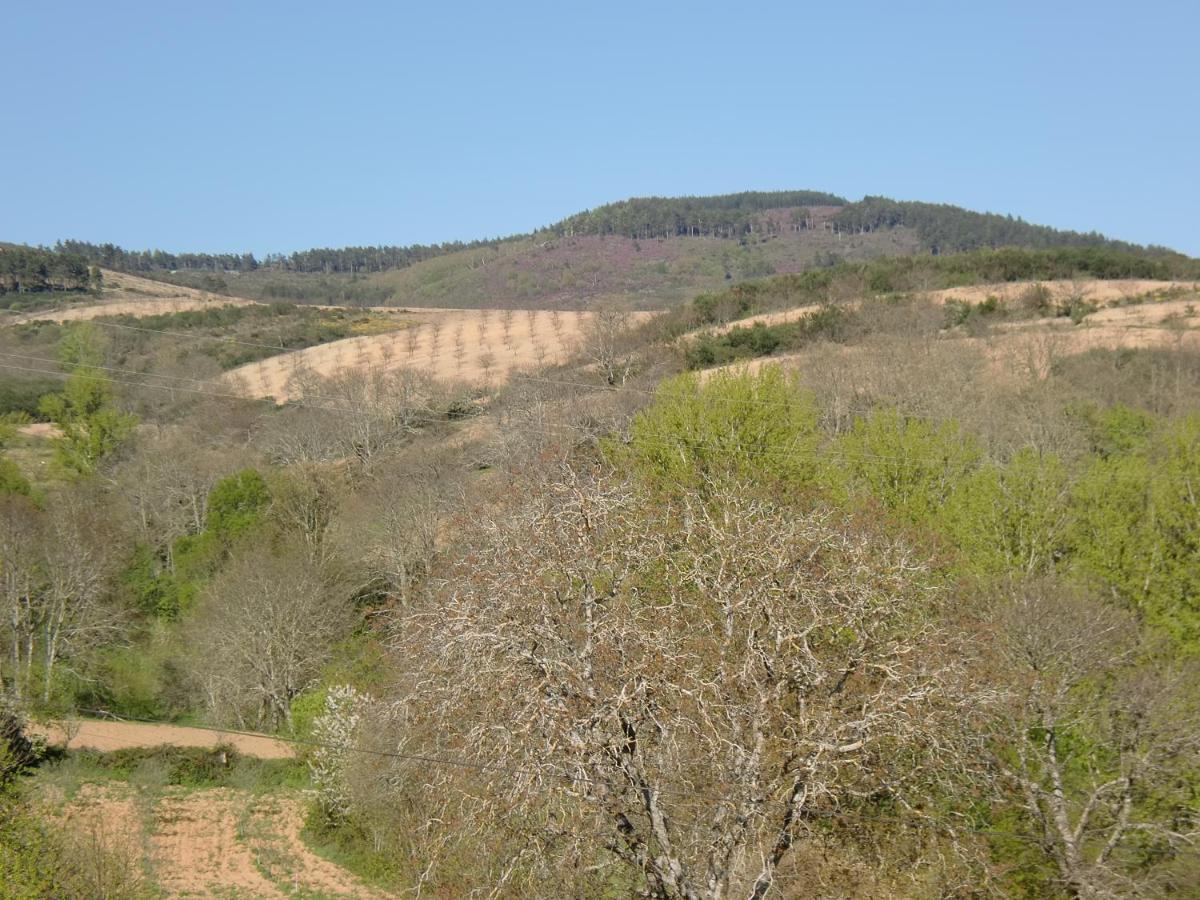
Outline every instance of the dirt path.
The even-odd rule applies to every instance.
[[[168,745],[184,747],[214,747],[222,744],[231,746],[243,755],[266,759],[293,758],[295,754],[294,746],[266,735],[233,734],[211,729],[159,724],[88,719],[77,722],[78,729],[70,738],[69,747],[75,749],[88,749],[104,752],[135,747],[141,748]],[[60,724],[54,723],[48,725],[31,725],[30,732],[45,736],[51,744],[62,745],[66,735]]]
[[[393,895],[368,886],[347,870],[314,854],[300,838],[305,818],[305,799],[292,791],[266,797],[228,788],[189,791],[166,787],[160,793],[122,783],[82,784],[70,802],[55,810],[54,797],[47,798],[47,816],[78,834],[80,839],[120,854],[131,870],[143,870],[167,897],[217,897],[242,896],[277,900],[290,896],[384,899]]]
[[[301,837],[305,821],[304,803],[296,797],[271,796],[254,799],[249,805],[243,831],[258,864],[276,884],[286,885],[293,891],[314,891],[323,896],[348,896],[368,898],[383,898],[390,895],[366,887],[355,877],[339,866],[317,856],[308,850]]]

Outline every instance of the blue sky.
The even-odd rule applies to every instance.
[[[812,188],[857,197],[870,193],[1017,214],[1031,221],[1171,246],[1200,256],[1200,4],[1189,2],[819,3],[425,3],[5,3],[0,13],[0,82],[6,86],[0,141],[0,239],[37,243],[68,237],[171,250],[267,252],[355,244],[428,242],[522,232],[585,208],[634,195],[702,194],[753,189]]]

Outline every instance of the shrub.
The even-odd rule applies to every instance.
[[[0,494],[16,493],[32,498],[34,492],[31,484],[25,477],[17,464],[10,459],[0,456]]]

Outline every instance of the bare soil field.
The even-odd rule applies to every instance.
[[[59,427],[53,423],[43,422],[33,422],[18,427],[17,430],[19,434],[27,437],[41,439],[46,439],[62,437],[63,433]]]
[[[997,325],[1000,330],[1017,330],[1033,328],[1116,327],[1128,329],[1169,327],[1186,329],[1200,326],[1200,293],[1186,293],[1180,288],[1179,299],[1154,300],[1126,305],[1109,306],[1091,313],[1076,327],[1069,320],[1061,317],[1030,319]]]
[[[328,376],[347,369],[379,368],[385,370],[409,368],[422,371],[440,379],[487,387],[502,384],[515,372],[528,371],[565,361],[578,347],[586,325],[593,313],[538,310],[422,310],[423,323],[395,333],[350,338],[280,355],[234,369],[222,376],[222,381],[252,398],[273,397],[279,403],[292,398],[290,381],[300,370]],[[632,313],[634,323],[643,321],[654,313]]]
[[[950,331],[942,337],[947,341],[961,341],[982,347],[996,374],[1030,370],[1044,375],[1055,358],[1083,353],[1093,349],[1137,349],[1179,347],[1200,350],[1200,304],[1195,293],[1200,286],[1187,283],[1138,281],[1134,282],[1089,282],[1094,288],[1090,302],[1122,303],[1132,298],[1159,295],[1178,299],[1150,300],[1146,302],[1111,306],[1090,314],[1077,325],[1064,316],[999,323],[987,337],[972,337]],[[773,363],[787,369],[802,366],[807,354],[800,352],[740,361],[700,372],[703,380],[720,371],[756,372]],[[1077,289],[1065,282],[1047,282],[1047,287],[1060,296],[1074,296]],[[809,308],[796,308],[797,319],[812,312]],[[864,352],[864,348],[845,347],[845,353]],[[1015,290],[1013,297],[1030,285],[1026,284]],[[987,293],[976,296],[976,300],[986,299]],[[960,293],[952,298],[965,299]]]
[[[1129,279],[1117,280],[1082,279],[1036,282],[1015,282],[979,285],[935,291],[928,294],[930,298],[943,303],[952,300],[979,303],[993,296],[1003,301],[1011,301],[1020,297],[1031,288],[1040,285],[1048,290],[1052,299],[1076,297],[1091,303],[1106,305],[1149,295],[1167,295],[1176,291],[1194,291],[1200,288],[1200,283]]]
[[[104,752],[136,747],[145,748],[167,745],[186,747],[215,747],[219,745],[231,746],[243,755],[266,759],[291,758],[295,756],[294,746],[265,735],[232,734],[218,730],[181,726],[107,720],[80,720],[72,726],[78,729],[70,736],[69,747],[73,749],[87,749]],[[61,746],[66,743],[67,733],[61,723],[51,723],[47,725],[32,725],[30,731],[45,737],[50,743]]]
[[[801,320],[820,310],[822,306],[816,305],[809,305],[781,311],[755,315],[704,330],[713,335],[725,334],[737,328],[748,328],[758,324],[769,326],[785,324]]]
[[[67,322],[88,320],[102,316],[124,315],[146,316],[227,305],[252,305],[255,301],[202,291],[192,288],[174,285],[104,269],[101,299],[97,302],[24,314],[0,321],[17,324],[33,321]]]
[[[1170,297],[1200,290],[1198,283],[1145,280],[1087,280],[998,283],[936,291],[925,295],[934,302],[943,304],[952,301],[979,303],[992,296],[1011,303],[1036,286],[1043,286],[1054,300],[1077,297],[1087,302],[1107,307],[1114,303],[1119,306],[1104,309],[1089,317],[1089,321],[1100,321],[1124,324],[1132,317],[1144,322],[1159,321],[1182,313],[1188,301],[1171,301]],[[738,328],[747,328],[760,324],[768,327],[798,321],[820,310],[820,305],[810,305],[746,317],[722,325],[701,329],[705,334],[720,335]],[[1129,307],[1138,311],[1127,316],[1127,310],[1119,305],[1133,300],[1147,298],[1151,300]],[[1042,319],[1014,324],[1017,328],[1041,323]],[[853,309],[861,308],[861,302],[846,304]]]
[[[391,895],[368,886],[346,870],[314,854],[301,839],[305,805],[302,797],[291,791],[266,797],[227,788],[188,791],[178,788],[164,788],[160,795],[123,783],[83,784],[68,803],[54,804],[54,797],[47,797],[48,816],[80,834],[80,838],[124,855],[129,866],[139,868],[167,897],[213,897],[246,896],[259,898],[312,897],[386,898]]]

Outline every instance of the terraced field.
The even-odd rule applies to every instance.
[[[423,323],[396,333],[351,338],[279,355],[229,371],[221,379],[250,398],[272,397],[282,403],[292,396],[291,380],[301,370],[327,376],[350,368],[415,369],[448,381],[457,381],[485,387],[502,384],[515,372],[532,370],[563,362],[577,350],[593,313],[538,310],[439,310],[422,312]],[[632,322],[643,321],[654,313],[632,313]]]
[[[0,324],[17,324],[34,321],[68,322],[89,320],[103,316],[127,315],[146,316],[228,305],[251,305],[257,301],[217,294],[213,294],[193,288],[178,286],[123,273],[106,270],[102,273],[104,286],[99,299],[92,302],[86,301],[58,308],[27,313],[0,320]]]
[[[393,895],[371,887],[341,867],[315,854],[301,839],[307,801],[297,792],[277,792],[267,796],[230,788],[187,790],[180,788],[146,789],[133,784],[88,782],[80,786],[70,799],[48,795],[41,798],[51,818],[83,840],[121,857],[129,870],[143,872],[143,880],[165,897],[352,898],[379,900]]]
[[[1185,282],[1139,281],[1064,281],[1043,283],[1052,299],[1078,297],[1101,307],[1076,323],[1067,317],[1030,318],[997,323],[988,336],[972,336],[949,330],[941,338],[947,341],[959,341],[982,346],[996,375],[1030,367],[1043,373],[1056,358],[1084,353],[1093,349],[1141,349],[1179,347],[1200,350],[1200,284]],[[1020,282],[940,291],[930,295],[936,302],[963,301],[977,304],[994,295],[1009,303],[1015,300],[1034,285]],[[802,366],[808,354],[804,351],[735,362],[701,372],[704,379],[719,371],[755,372],[767,365],[777,364],[786,369]],[[814,307],[804,307],[753,317],[715,329],[715,333],[760,321],[768,325],[794,321],[812,313]],[[841,348],[848,354],[871,352],[867,346]]]

